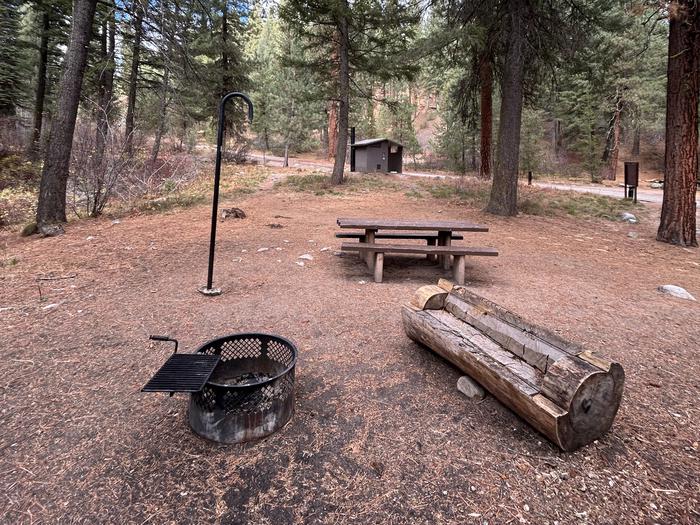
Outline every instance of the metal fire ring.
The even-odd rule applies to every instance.
[[[262,333],[241,333],[218,338],[203,344],[196,353],[221,356],[219,363],[202,390],[191,395],[189,407],[189,422],[194,431],[205,438],[224,443],[238,443],[265,437],[285,425],[292,416],[294,407],[294,376],[298,350],[291,341],[279,336]]]

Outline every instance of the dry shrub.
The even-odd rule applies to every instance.
[[[4,117],[0,118],[0,157],[21,152],[26,148],[29,139],[30,131],[20,118],[16,117]]]
[[[104,145],[102,154],[98,154],[98,132],[95,126],[87,122],[79,122],[75,130],[72,150],[71,167],[71,193],[68,197],[68,203],[79,217],[86,215],[95,217],[100,215],[111,198],[118,183],[127,177],[129,173],[135,169],[134,161],[126,154],[124,135],[110,128],[103,139]]]
[[[76,128],[73,145],[71,169],[71,194],[68,202],[77,215],[99,216],[113,197],[123,202],[130,202],[154,195],[173,192],[194,179],[197,175],[197,160],[189,154],[173,155],[151,162],[143,150],[136,149],[132,155],[128,155],[124,133],[116,129],[109,129],[104,139],[104,150],[102,155],[97,155],[98,139],[96,126],[89,122],[80,122]]]

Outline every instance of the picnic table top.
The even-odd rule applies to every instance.
[[[485,232],[489,231],[488,226],[467,221],[441,220],[427,219],[407,220],[403,219],[349,218],[338,218],[337,223],[340,228],[358,228],[369,230],[389,229],[394,230],[424,230]]]

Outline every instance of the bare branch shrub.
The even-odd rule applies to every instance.
[[[109,201],[120,181],[128,179],[131,172],[137,169],[136,163],[127,155],[125,145],[125,137],[122,133],[108,126],[106,135],[104,139],[104,152],[100,159],[95,156],[97,137],[97,131],[95,126],[88,122],[78,122],[74,136],[71,166],[71,194],[69,198],[69,204],[78,217],[85,215],[95,217],[100,215]]]
[[[24,123],[22,119],[16,116],[0,117],[0,156],[4,156],[21,152],[26,146],[29,139],[29,129]]]

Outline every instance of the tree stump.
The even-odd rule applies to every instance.
[[[620,404],[624,385],[624,372],[622,366],[565,339],[545,328],[537,326],[462,287],[440,280],[439,287],[431,286],[420,289],[411,303],[403,306],[402,313],[404,328],[410,338],[428,347],[466,373],[564,451],[572,451],[601,437],[610,429]],[[431,301],[430,294],[436,294],[436,299]]]

